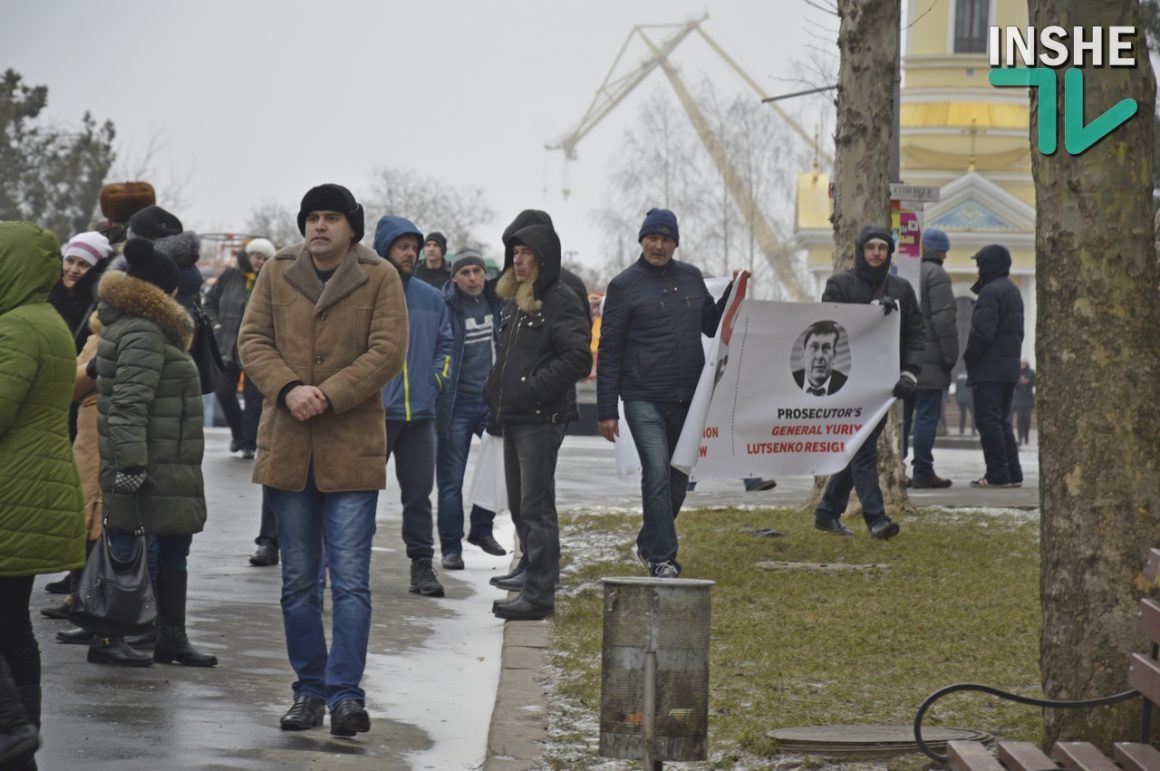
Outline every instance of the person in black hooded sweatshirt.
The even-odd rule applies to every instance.
[[[575,292],[560,279],[561,242],[550,224],[533,224],[505,233],[505,265],[495,289],[498,296],[506,301],[501,313],[496,360],[484,388],[491,424],[503,430],[506,483],[510,510],[527,558],[520,594],[514,600],[494,603],[493,614],[504,619],[541,619],[553,613],[555,584],[559,566],[559,539],[554,487],[556,461],[567,421],[577,418],[574,399],[568,394],[576,382],[587,375],[591,365],[590,325]]]
[[[1009,251],[1000,244],[985,245],[974,257],[978,268],[978,281],[971,288],[978,296],[972,315],[970,331],[964,355],[969,384],[973,387],[975,417],[986,464],[985,476],[970,483],[972,487],[1020,487],[1023,480],[1017,445],[1010,421],[1014,388],[1019,376],[1021,351],[1024,334],[1024,308],[1020,290],[1008,277],[1012,261]]]
[[[821,301],[826,302],[880,304],[885,314],[898,310],[901,314],[900,357],[901,374],[892,392],[895,398],[904,399],[914,393],[920,369],[925,337],[924,324],[913,289],[907,281],[889,272],[894,245],[890,230],[880,225],[866,225],[859,233],[855,242],[854,267],[834,275],[828,280]],[[830,476],[820,503],[815,511],[815,528],[838,535],[854,535],[839,521],[849,502],[850,489],[855,489],[862,504],[864,519],[872,537],[887,540],[899,533],[899,525],[886,515],[877,471],[877,442],[885,424],[884,417],[845,469]]]

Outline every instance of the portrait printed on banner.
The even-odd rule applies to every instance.
[[[837,393],[846,384],[850,363],[850,355],[847,332],[842,326],[831,320],[822,320],[813,323],[798,336],[792,349],[790,365],[794,381],[803,392],[815,396],[827,396]]]

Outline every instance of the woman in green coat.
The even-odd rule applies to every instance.
[[[40,658],[28,611],[34,575],[83,566],[85,560],[83,502],[69,439],[68,418],[75,374],[75,349],[69,328],[48,302],[49,293],[61,276],[59,244],[55,236],[28,222],[0,222],[0,767],[32,767],[32,756],[37,748],[40,711]]]
[[[201,464],[204,450],[202,400],[199,373],[188,351],[193,334],[193,320],[174,298],[180,276],[175,261],[156,251],[149,241],[134,238],[123,248],[128,271],[107,271],[98,288],[98,308],[91,325],[100,338],[95,359],[101,488],[106,504],[106,526],[115,551],[128,558],[139,511],[146,533],[159,544],[155,589],[158,605],[158,635],[152,661],[197,666],[215,666],[217,658],[193,649],[185,630],[187,576],[186,561],[193,535],[204,528],[206,509]],[[95,638],[89,647],[89,662],[148,667],[151,661],[117,638]]]

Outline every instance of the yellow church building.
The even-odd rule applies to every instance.
[[[959,305],[959,330],[968,328],[977,268],[971,258],[985,244],[1000,243],[1013,254],[1012,280],[1019,286],[1025,305],[1025,334],[1023,357],[1034,362],[1035,316],[1035,194],[1030,164],[1029,101],[1027,90],[993,87],[988,83],[987,30],[991,25],[1027,27],[1026,3],[988,0],[908,0],[908,27],[903,31],[900,127],[900,177],[904,184],[940,187],[940,201],[925,204],[923,227],[943,228],[952,243],[946,264]],[[815,171],[798,175],[795,242],[805,252],[808,268],[819,291],[832,272],[833,246],[828,175]]]

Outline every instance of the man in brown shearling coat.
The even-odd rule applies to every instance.
[[[362,681],[371,619],[369,570],[378,492],[385,487],[386,435],[381,390],[403,367],[408,337],[407,311],[398,271],[360,242],[364,227],[364,211],[346,188],[331,183],[310,189],[303,199],[297,220],[306,242],[283,250],[267,263],[256,282],[239,332],[238,351],[246,372],[265,396],[257,441],[258,449],[253,480],[264,485],[276,518],[282,557],[282,605],[289,660],[298,677],[293,686],[294,703],[281,719],[282,730],[304,730],[320,725],[329,706],[332,734],[347,737],[370,729]],[[332,591],[333,641],[327,652],[318,582],[324,546]]]

